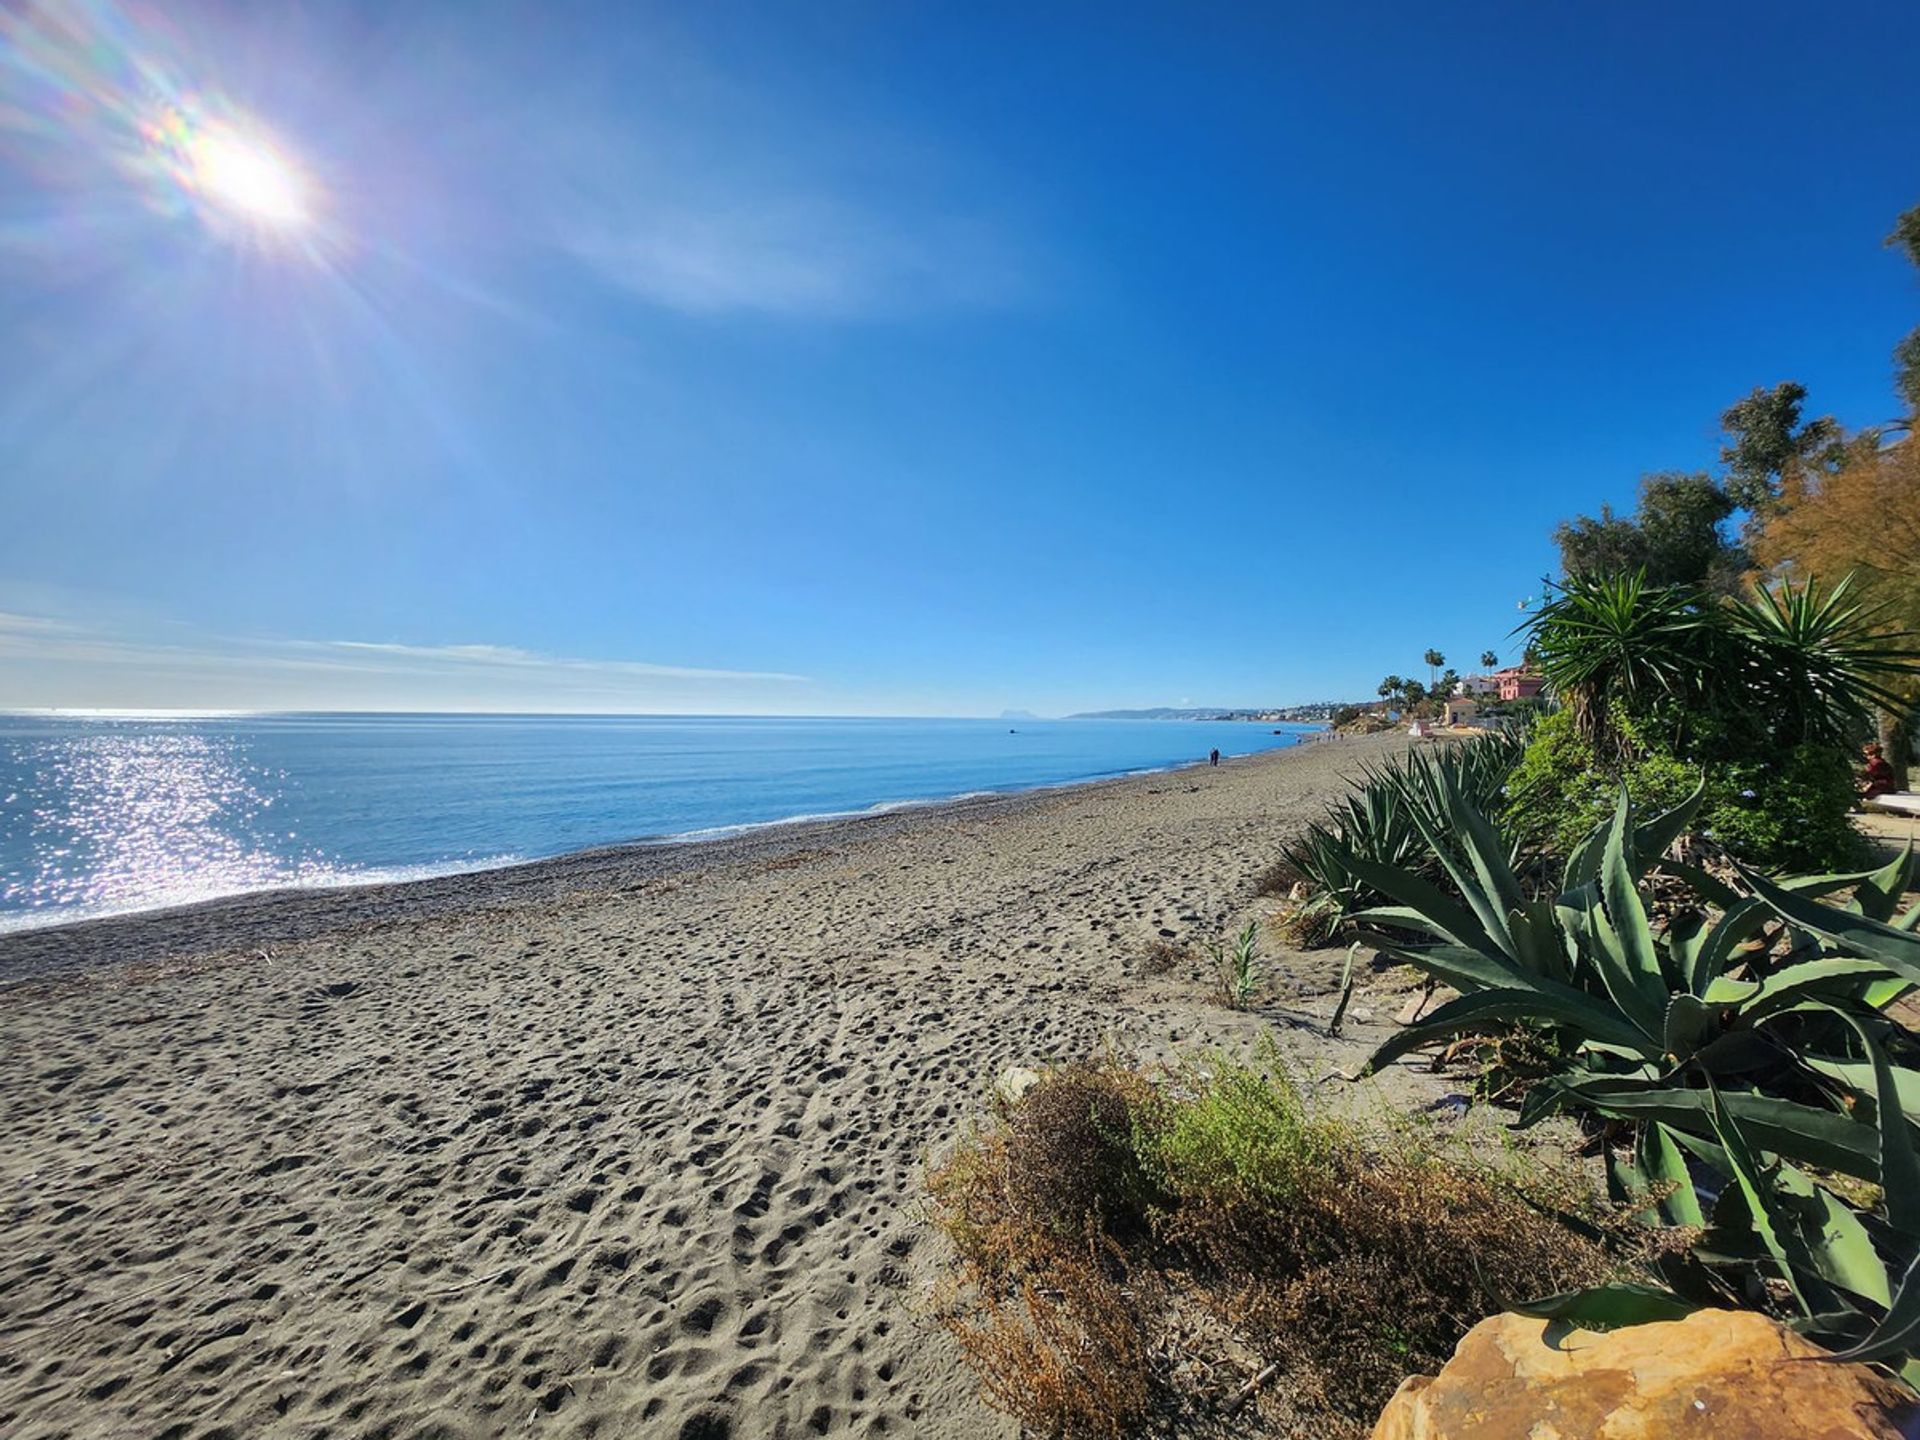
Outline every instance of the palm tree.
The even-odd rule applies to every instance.
[[[1490,649],[1482,652],[1480,659],[1480,663],[1484,669],[1491,670],[1499,668],[1499,654],[1495,651]]]
[[[1377,689],[1377,693],[1391,708],[1402,693],[1405,683],[1402,677],[1394,673],[1385,677]]]
[[[1431,692],[1437,685],[1437,677],[1440,667],[1446,663],[1446,656],[1436,648],[1430,648],[1425,651],[1424,662],[1429,665],[1430,675],[1428,688]]]

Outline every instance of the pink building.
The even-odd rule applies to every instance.
[[[1497,691],[1500,701],[1510,701],[1535,697],[1544,687],[1544,678],[1526,671],[1523,667],[1511,667],[1497,672],[1489,678],[1497,682]]]

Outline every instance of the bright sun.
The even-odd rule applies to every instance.
[[[270,228],[291,230],[303,227],[312,216],[308,184],[296,165],[267,142],[225,129],[211,128],[194,134],[183,147],[192,184],[207,200],[239,218]]]

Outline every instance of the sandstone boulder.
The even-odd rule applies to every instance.
[[[1711,1310],[1671,1322],[1651,1323],[1598,1334],[1508,1313],[1488,1319],[1469,1332],[1438,1376],[1415,1376],[1404,1383],[1382,1413],[1372,1440],[1813,1440],[1895,1440],[1920,1434],[1909,1393],[1865,1366],[1806,1362],[1824,1351],[1757,1313]]]

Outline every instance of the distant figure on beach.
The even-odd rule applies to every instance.
[[[1220,752],[1216,747],[1210,751],[1209,766],[1218,766],[1220,759]]]
[[[1895,786],[1892,768],[1884,756],[1883,750],[1879,742],[1869,742],[1862,748],[1865,759],[1860,788],[1861,797],[1869,799],[1892,792]]]

